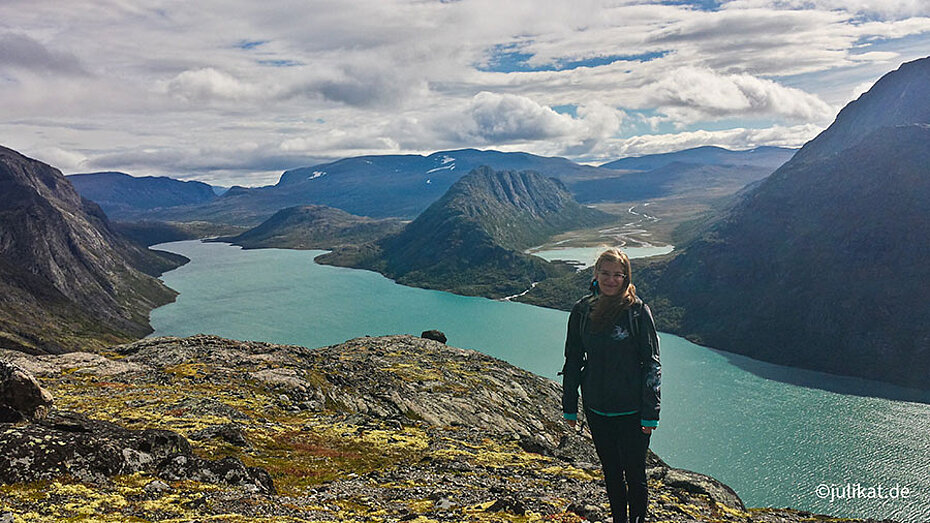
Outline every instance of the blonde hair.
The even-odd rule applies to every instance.
[[[618,248],[608,248],[599,255],[594,267],[595,276],[604,261],[622,265],[625,276],[624,281],[625,285],[618,294],[613,296],[599,295],[596,299],[591,315],[592,326],[595,331],[604,331],[613,327],[621,314],[634,304],[637,298],[635,286],[632,282],[631,273],[631,266],[628,256]]]

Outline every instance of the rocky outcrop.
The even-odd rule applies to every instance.
[[[272,479],[266,471],[258,467],[247,467],[238,458],[228,457],[213,461],[200,458],[187,454],[175,454],[161,461],[156,468],[156,475],[164,480],[173,481],[187,480],[210,483],[218,483],[230,485],[250,487],[251,490],[268,494],[276,494]]]
[[[113,358],[83,353],[35,357],[0,351],[0,358],[33,370],[63,406],[83,413],[54,413],[44,422],[6,426],[0,433],[0,454],[19,459],[31,442],[54,449],[31,452],[49,453],[66,468],[45,467],[50,483],[15,483],[0,488],[0,507],[39,521],[56,521],[80,515],[83,506],[108,519],[364,521],[604,521],[608,505],[593,446],[587,433],[573,430],[560,420],[559,385],[480,353],[413,336],[366,337],[318,349],[196,336],[187,338],[153,338],[113,348]],[[651,511],[658,521],[736,523],[827,521],[831,518],[784,509],[746,509],[733,491],[713,478],[671,467],[650,454]],[[110,436],[89,446],[92,434]],[[29,480],[10,471],[8,481]],[[11,462],[0,462],[0,470],[12,470]],[[55,476],[64,469],[71,477]]]
[[[0,480],[4,483],[28,482],[52,479],[68,475],[89,482],[105,481],[107,477],[153,469],[157,463],[176,453],[191,454],[191,447],[187,440],[174,432],[163,430],[131,431],[109,422],[90,419],[78,413],[55,411],[43,420],[22,425],[0,426]]]
[[[26,424],[10,425],[0,424],[0,483],[32,482],[69,476],[84,482],[100,483],[113,476],[149,472],[167,481],[189,480],[249,487],[259,492],[274,493],[273,483],[268,473],[259,468],[245,466],[239,459],[232,457],[211,461],[194,456],[189,441],[175,432],[167,430],[129,430],[109,422],[91,419],[79,413],[64,411],[54,411],[47,418]]]
[[[99,483],[113,476],[149,471],[167,481],[187,480],[249,487],[258,492],[273,494],[275,490],[272,479],[265,470],[255,467],[246,467],[239,458],[229,457],[212,461],[194,456],[189,441],[175,431],[154,429],[130,430],[110,422],[91,419],[80,413],[65,411],[48,411],[53,402],[51,394],[39,385],[30,373],[18,365],[0,360],[0,435],[0,483],[26,483],[69,476],[84,482]],[[200,431],[202,437],[220,436],[237,443],[244,440],[241,434],[226,425],[213,430]]]
[[[53,399],[50,393],[40,386],[30,373],[18,366],[4,361],[0,361],[0,422],[4,423],[21,421],[27,419],[40,419],[46,416],[53,403]]]

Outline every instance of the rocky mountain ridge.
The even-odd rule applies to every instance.
[[[340,209],[353,214],[375,218],[396,217],[412,219],[443,195],[457,180],[478,166],[491,165],[498,169],[535,170],[567,181],[576,178],[614,175],[613,171],[580,165],[563,158],[551,158],[522,153],[509,153],[466,149],[453,151],[441,151],[428,156],[412,155],[385,155],[354,157],[319,165],[285,171],[277,185],[256,188],[234,187],[216,199],[196,205],[181,205],[160,209],[138,209],[120,218],[127,220],[198,221],[255,226],[283,208],[307,205],[324,205]]]
[[[600,165],[607,169],[649,171],[662,168],[674,163],[682,163],[694,165],[723,165],[756,167],[773,171],[793,156],[797,150],[788,148],[765,146],[743,151],[736,151],[714,146],[703,146],[679,151],[623,158]]]
[[[610,223],[617,219],[613,216],[579,205],[560,182],[531,171],[496,171],[486,166],[474,170],[454,184],[446,194],[398,233],[366,245],[338,250],[317,258],[318,262],[375,270],[404,284],[496,298],[518,294],[538,281],[572,271],[570,267],[552,263],[523,253],[528,247],[544,242],[556,233]]]
[[[3,466],[0,511],[3,517],[41,522],[77,518],[104,520],[345,521],[602,521],[607,503],[589,436],[575,432],[560,420],[559,385],[493,358],[413,336],[366,337],[318,349],[229,340],[203,335],[186,338],[154,338],[111,348],[108,356],[84,353],[38,356],[0,350],[0,359],[33,373],[55,398],[55,406],[44,420],[0,423],[0,462],[16,461],[17,467]],[[673,522],[771,522],[836,521],[828,517],[786,509],[746,509],[731,489],[706,476],[669,467],[654,455],[649,458],[650,507],[657,520]]]
[[[216,197],[213,187],[203,182],[179,180],[167,177],[136,177],[120,172],[100,172],[67,175],[67,179],[82,196],[97,203],[111,220],[120,220],[127,215],[132,215],[132,211],[145,210],[189,204],[198,204],[210,201]]]
[[[902,64],[897,70],[887,73],[856,100],[846,105],[837,116],[834,123],[812,140],[804,145],[793,160],[796,163],[821,160],[840,153],[859,144],[864,137],[879,129],[930,122],[930,106],[927,102],[930,79],[930,56]]]
[[[83,348],[97,348],[149,334],[148,311],[174,299],[175,293],[152,277],[183,263],[182,257],[147,250],[128,241],[114,230],[99,206],[81,197],[59,170],[0,146],[0,258],[0,347],[36,352],[58,352]]]

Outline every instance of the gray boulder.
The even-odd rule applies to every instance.
[[[249,488],[264,494],[277,494],[271,476],[262,468],[245,466],[239,458],[229,457],[218,460],[212,461],[185,454],[178,454],[168,458],[160,463],[157,470],[157,475],[163,479],[171,481],[186,480],[214,483],[221,483]]]
[[[54,411],[42,420],[23,425],[14,425],[0,428],[0,483],[29,482],[56,478],[65,474],[86,481],[100,481],[107,477],[153,469],[158,462],[177,452],[192,453],[191,446],[183,436],[167,430],[129,430],[108,422],[90,419],[78,413]]]
[[[34,377],[27,371],[18,365],[0,360],[0,422],[17,422],[27,419],[40,419],[46,416],[53,403],[53,399],[50,393],[40,386]]]

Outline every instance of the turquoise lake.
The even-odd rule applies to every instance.
[[[906,523],[930,523],[930,394],[869,381],[783,367],[701,347],[673,335],[662,333],[663,395],[661,423],[652,440],[652,449],[671,465],[711,475],[734,488],[748,506],[790,507],[840,516],[890,518]],[[312,258],[324,251],[244,250],[227,244],[186,241],[155,246],[190,257],[191,263],[163,275],[162,280],[180,293],[176,302],[152,311],[153,336],[183,336],[206,333],[232,338],[319,347],[366,335],[415,334],[436,328],[447,334],[450,345],[478,350],[554,380],[560,367],[568,313],[519,304],[404,287],[374,272],[317,265]],[[860,496],[868,496],[868,487],[899,488],[896,498],[830,499],[830,486],[838,493],[846,484],[860,484]]]

